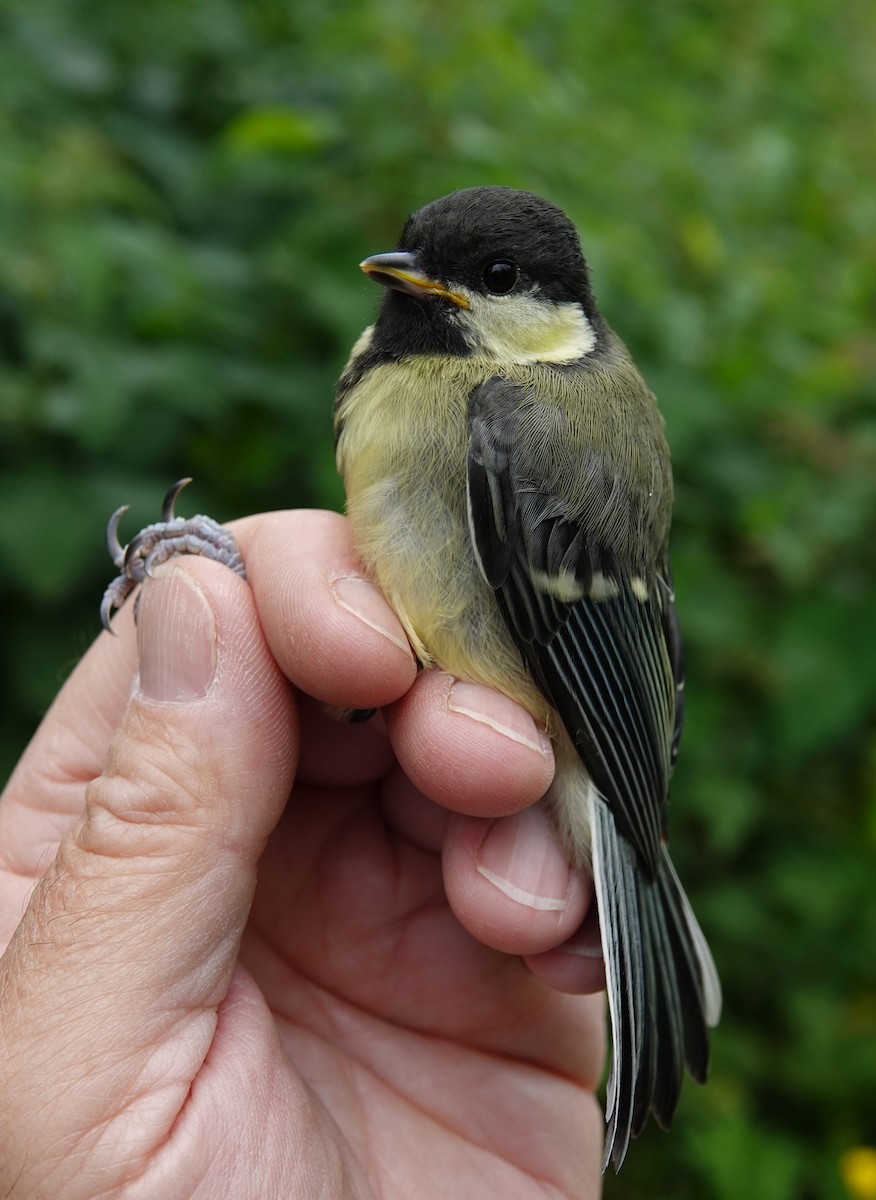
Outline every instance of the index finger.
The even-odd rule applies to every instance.
[[[401,623],[375,585],[365,578],[354,548],[349,522],[338,513],[314,510],[276,512],[234,523],[233,529],[243,555],[265,637],[280,668],[300,690],[325,703],[351,709],[382,707],[402,697],[416,677],[417,664]]]

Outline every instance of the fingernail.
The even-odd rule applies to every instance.
[[[448,694],[447,710],[464,715],[491,728],[502,735],[537,752],[547,759],[553,755],[550,740],[526,711],[502,694],[484,686],[456,680],[452,685]]]
[[[138,614],[139,690],[145,698],[162,702],[186,702],[201,699],[207,694],[215,673],[216,661],[216,629],[213,614],[205,595],[187,572],[171,566],[157,567],[154,576],[144,582]]]
[[[570,868],[540,807],[534,806],[510,817],[497,820],[483,842],[476,864],[477,871],[504,894],[521,905],[541,911],[562,911],[566,906],[570,883]]]
[[[393,618],[386,601],[378,589],[366,579],[353,576],[344,576],[335,580],[332,585],[332,593],[337,604],[342,608],[356,617],[371,629],[379,633],[411,656],[412,651],[399,622]]]

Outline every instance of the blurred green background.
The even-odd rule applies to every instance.
[[[581,229],[602,306],[657,390],[667,420],[678,482],[673,559],[689,663],[688,722],[672,807],[675,854],[724,976],[726,1007],[708,1089],[688,1087],[671,1137],[649,1129],[606,1196],[786,1200],[876,1196],[876,1091],[876,404],[876,190],[876,9],[865,0],[736,0],[731,4],[621,0],[335,0],[147,0],[123,7],[105,0],[34,0],[0,7],[0,775],[3,779],[64,676],[97,632],[97,602],[112,570],[102,544],[106,517],[122,501],[132,503],[123,536],[155,517],[167,484],[188,473],[196,479],[179,508],[225,518],[273,507],[342,504],[329,432],[334,379],[380,297],[355,267],[364,254],[391,248],[407,211],[456,187],[493,182],[535,189],[566,208]]]

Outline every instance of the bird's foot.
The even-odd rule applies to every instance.
[[[111,516],[107,529],[107,544],[111,558],[121,574],[108,585],[101,602],[100,615],[104,628],[111,631],[112,614],[119,608],[136,585],[152,574],[154,567],[178,555],[185,554],[203,555],[219,562],[246,578],[244,565],[233,535],[211,518],[203,515],[184,518],[175,516],[174,509],[178,496],[192,479],[186,478],[173,485],[164,498],[160,522],[146,526],[130,543],[123,547],[118,540],[118,526],[129,506],[122,506]]]

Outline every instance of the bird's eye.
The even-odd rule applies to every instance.
[[[507,294],[513,289],[518,279],[519,272],[517,266],[512,261],[499,260],[488,263],[483,269],[483,281],[489,292],[496,294]]]

